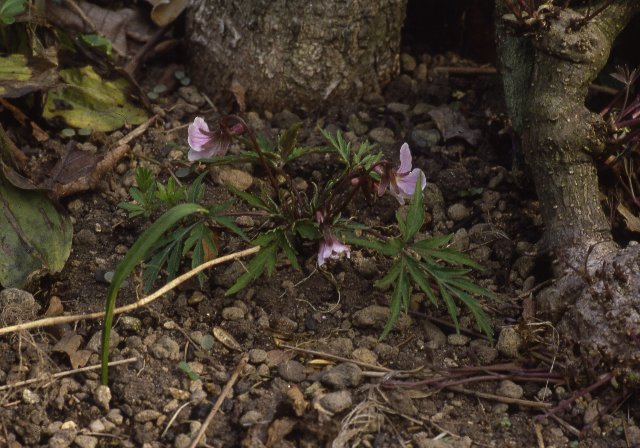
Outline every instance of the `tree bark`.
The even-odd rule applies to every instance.
[[[244,0],[233,2],[222,0],[205,0],[194,5],[188,17],[190,75],[208,94],[217,99],[230,98],[230,88],[245,90],[247,105],[259,109],[323,110],[332,105],[351,101],[388,83],[399,69],[399,56],[400,34],[406,10],[406,0],[326,0],[318,1],[296,0]]]
[[[638,246],[619,251],[612,239],[609,223],[600,204],[597,176],[593,157],[605,148],[606,126],[602,118],[587,109],[585,103],[588,87],[605,65],[614,40],[636,12],[640,11],[640,2],[632,0],[617,0],[581,28],[573,26],[584,16],[584,10],[560,9],[547,15],[542,26],[526,34],[503,19],[506,9],[502,0],[496,0],[498,52],[507,106],[516,132],[520,135],[525,159],[530,168],[538,195],[545,228],[541,249],[550,251],[566,269],[555,285],[542,291],[537,297],[538,307],[546,318],[551,318],[561,333],[565,361],[579,370],[597,371],[603,368],[620,368],[637,371],[640,367],[638,344],[630,340],[640,334],[640,276],[637,269],[640,258]],[[590,6],[594,10],[604,3],[599,2]]]

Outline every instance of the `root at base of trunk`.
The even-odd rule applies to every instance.
[[[542,315],[556,323],[556,327],[561,338],[560,345],[561,356],[578,381],[586,375],[592,379],[603,372],[612,371],[617,378],[627,382],[640,383],[640,244],[635,243],[600,260],[599,267],[586,271],[575,271],[567,274],[550,287],[542,291],[537,297],[538,309]]]

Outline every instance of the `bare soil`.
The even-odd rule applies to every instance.
[[[460,334],[452,325],[445,306],[434,307],[420,292],[412,295],[411,311],[384,342],[379,340],[390,293],[372,286],[385,270],[385,262],[367,250],[352,250],[351,258],[332,262],[324,269],[317,269],[315,248],[309,246],[299,271],[282,261],[271,278],[259,279],[234,297],[223,293],[244,270],[241,260],[209,271],[204,289],[189,281],[146,307],[117,318],[111,360],[133,360],[110,369],[109,398],[100,387],[97,369],[55,379],[52,374],[99,363],[100,321],[90,320],[0,337],[0,446],[19,447],[139,447],[187,447],[245,354],[249,360],[207,430],[204,446],[223,447],[448,447],[639,447],[638,406],[609,384],[585,394],[549,418],[542,414],[572,395],[573,378],[565,378],[552,324],[534,319],[532,290],[549,279],[549,261],[532,257],[542,224],[533,192],[501,120],[500,90],[496,76],[435,71],[435,66],[468,65],[452,56],[403,56],[403,73],[380,95],[370,95],[361,103],[334,109],[322,117],[284,112],[245,115],[250,124],[263,126],[257,131],[273,136],[296,120],[303,119],[302,144],[322,143],[317,127],[343,130],[351,140],[373,139],[395,161],[402,142],[411,144],[415,165],[425,171],[429,184],[424,197],[429,216],[422,230],[427,236],[455,233],[454,244],[487,268],[473,275],[480,284],[498,293],[499,302],[483,302],[497,333],[492,342],[479,333],[470,314],[462,307]],[[74,219],[74,249],[63,273],[43,279],[31,290],[42,316],[57,296],[66,315],[103,310],[107,287],[103,272],[112,271],[149,221],[142,218],[131,219],[116,205],[126,199],[137,165],[151,166],[165,179],[186,161],[186,126],[197,114],[212,120],[216,115],[193,86],[162,96],[156,103],[165,116],[139,140],[129,157],[121,162],[96,191],[66,199],[64,205]],[[358,199],[349,211],[367,224],[388,232],[398,205],[392,197],[383,197],[371,206]],[[445,140],[428,112],[444,104],[468,120],[457,136]],[[333,162],[321,155],[296,166],[298,177],[307,184],[324,179]],[[134,302],[143,293],[135,276],[121,292],[118,305]],[[230,199],[223,187],[207,177],[207,204]],[[221,253],[230,253],[247,247],[240,240],[222,237]],[[232,336],[238,348],[215,337],[212,346],[207,342],[215,330]],[[258,221],[240,220],[249,234],[257,232]],[[178,365],[185,361],[200,379],[193,379]],[[244,171],[257,183],[260,172],[242,166]],[[19,382],[44,377],[26,386]]]

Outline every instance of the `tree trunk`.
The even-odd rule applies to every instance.
[[[497,28],[498,51],[507,105],[515,131],[520,135],[525,159],[531,170],[545,224],[545,232],[539,248],[551,251],[562,266],[569,268],[555,285],[541,292],[538,297],[539,308],[555,321],[563,334],[564,354],[567,361],[575,366],[598,370],[602,365],[640,369],[640,361],[635,343],[630,345],[630,335],[639,333],[640,313],[640,277],[637,268],[639,257],[637,247],[619,252],[611,237],[610,226],[600,204],[598,182],[593,157],[604,149],[606,128],[603,118],[585,108],[585,100],[589,86],[606,63],[614,40],[635,13],[640,11],[640,2],[632,0],[616,0],[588,23],[577,29],[573,27],[585,12],[562,8],[545,17],[546,24],[526,35],[502,18],[506,11],[503,0],[497,0]],[[599,4],[592,4],[592,10],[597,10]]]
[[[326,0],[318,1],[296,0],[243,0],[231,2],[223,0],[207,0],[196,3],[188,15],[190,75],[213,98],[225,100],[231,97],[231,89],[246,91],[246,104],[257,109],[279,110],[286,108],[297,110],[323,110],[332,105],[354,100],[368,92],[377,90],[392,79],[399,67],[400,34],[406,10],[406,0]]]

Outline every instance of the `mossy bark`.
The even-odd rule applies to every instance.
[[[244,0],[232,2],[221,0],[206,0],[195,4],[189,12],[188,23],[190,73],[199,86],[216,99],[229,98],[232,82],[246,90],[246,100],[249,107],[276,111],[285,108],[296,110],[323,110],[334,104],[339,104],[356,99],[364,93],[378,89],[392,79],[399,67],[400,34],[406,11],[406,0],[358,0],[346,2],[339,0],[306,1],[302,0]]]
[[[539,248],[551,251],[561,266],[568,267],[554,286],[543,291],[537,297],[539,311],[555,322],[562,335],[563,351],[566,362],[580,370],[596,371],[608,368],[640,369],[637,344],[629,345],[629,337],[640,333],[640,299],[637,294],[640,289],[640,275],[632,267],[637,267],[640,253],[637,246],[620,251],[612,240],[610,226],[601,206],[594,156],[605,149],[606,127],[602,118],[585,107],[586,96],[590,84],[606,64],[614,40],[636,12],[640,11],[640,2],[633,0],[617,0],[583,27],[574,27],[583,17],[583,12],[570,9],[561,9],[547,15],[542,26],[526,33],[504,19],[505,9],[503,0],[496,0],[498,52],[507,105],[515,131],[519,134],[524,155],[535,183],[545,224],[545,232]],[[600,5],[592,4],[592,11]]]

